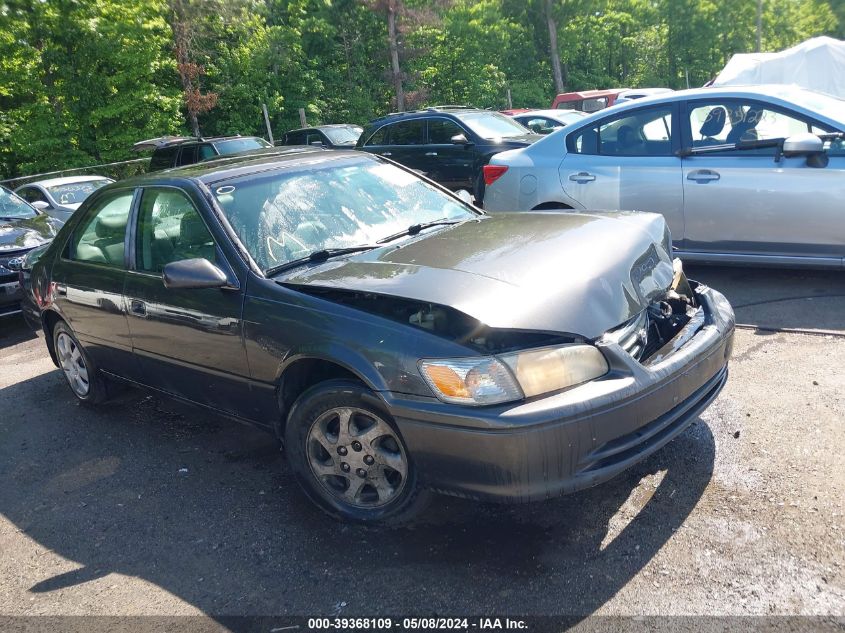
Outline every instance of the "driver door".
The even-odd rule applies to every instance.
[[[773,257],[777,256],[819,258],[819,263],[838,264],[845,253],[845,211],[845,151],[830,148],[828,166],[819,168],[809,167],[805,156],[776,158],[777,147],[737,149],[736,144],[776,139],[807,132],[821,134],[827,131],[797,113],[754,101],[722,99],[689,101],[684,115],[686,143],[693,151],[724,145],[725,150],[692,154],[683,158],[684,213],[686,224],[686,239],[684,250],[703,253]]]
[[[140,361],[145,383],[164,392],[215,408],[227,413],[248,417],[248,370],[242,336],[241,312],[243,297],[238,280],[214,239],[199,210],[203,202],[183,190],[170,187],[148,187],[143,190],[132,236],[131,268],[128,272],[124,291],[133,349]],[[206,258],[220,268],[231,280],[231,288],[181,289],[165,288],[161,272],[168,263],[192,258]]]

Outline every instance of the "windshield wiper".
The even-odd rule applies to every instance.
[[[323,249],[315,251],[304,257],[295,259],[267,269],[265,272],[265,277],[271,277],[280,272],[306,264],[311,263],[320,263],[324,262],[330,258],[346,254],[379,248],[377,244],[368,244],[349,247]]]
[[[436,226],[457,224],[463,222],[464,220],[442,218],[437,220],[421,223],[411,225],[404,230],[399,232],[377,240],[377,244],[383,244],[407,235],[415,235],[419,233],[424,229]]]

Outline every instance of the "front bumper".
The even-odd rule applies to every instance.
[[[439,492],[485,500],[515,502],[540,500],[589,487],[609,479],[657,451],[686,428],[714,400],[727,379],[727,364],[732,348],[735,316],[723,295],[701,285],[695,290],[704,313],[704,325],[689,341],[657,363],[644,367],[615,343],[598,343],[612,368],[609,375],[560,393],[495,407],[471,408],[450,405],[431,399],[385,394],[386,403],[398,426],[417,469],[421,484]]]

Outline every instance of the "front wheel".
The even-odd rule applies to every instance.
[[[292,409],[285,429],[286,451],[293,470],[306,495],[323,510],[335,518],[362,523],[397,523],[407,521],[422,509],[428,494],[418,489],[414,467],[403,441],[386,412],[371,404],[375,399],[374,394],[360,384],[348,381],[328,381],[311,388],[299,398]]]

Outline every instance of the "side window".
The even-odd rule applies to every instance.
[[[325,144],[325,140],[319,132],[309,133],[307,139],[307,144],[310,145],[314,143],[318,143],[322,145]]]
[[[124,264],[124,244],[127,224],[134,193],[133,191],[121,191],[97,202],[87,215],[75,229],[69,245],[69,258],[76,261],[99,263],[122,268]]]
[[[217,155],[213,147],[209,144],[203,144],[198,147],[198,160],[201,161],[210,159],[216,157]]]
[[[365,144],[367,146],[374,146],[387,145],[389,141],[389,131],[391,126],[385,125],[376,131]]]
[[[193,164],[197,162],[197,155],[198,145],[187,145],[182,147],[178,161],[177,166],[181,166]]]
[[[600,125],[598,132],[599,151],[602,155],[623,156],[672,156],[671,140],[672,120],[671,109],[667,107],[659,107],[643,110],[638,110],[627,116],[615,119]]]
[[[625,116],[610,120],[606,119],[595,127],[585,128],[570,135],[567,139],[568,152],[579,154],[621,156],[672,156],[672,116],[670,107],[658,107],[643,110],[638,110]]]
[[[146,189],[143,194],[138,220],[138,229],[136,235],[136,269],[148,272],[161,273],[165,265],[171,262],[194,258],[204,258],[216,263],[216,251],[213,239],[203,220],[185,193],[175,189]]]
[[[392,127],[391,134],[391,145],[420,145],[424,143],[424,138],[425,120],[421,119],[405,121],[396,124]]]
[[[452,144],[451,138],[460,134],[465,134],[465,131],[457,124],[451,120],[443,119],[432,119],[428,121],[429,133],[429,144]]]
[[[173,166],[175,155],[178,150],[178,146],[168,147],[155,150],[151,158],[149,169],[152,171],[166,169]]]
[[[814,128],[808,121],[796,115],[792,115],[751,102],[726,101],[721,103],[691,104],[690,111],[690,127],[692,135],[693,147],[705,147],[726,144],[732,145],[748,141],[782,139],[792,135],[810,131]],[[750,151],[754,154],[764,153],[769,154],[774,152],[776,148],[762,148]],[[742,154],[748,154],[749,150],[742,150]]]
[[[536,133],[544,134],[548,134],[558,128],[563,126],[563,124],[544,117],[534,117],[529,119],[524,119],[519,121],[524,125]]]
[[[24,200],[30,203],[37,202],[47,202],[46,198],[42,192],[38,189],[34,187],[30,187],[23,190],[18,193]]]

